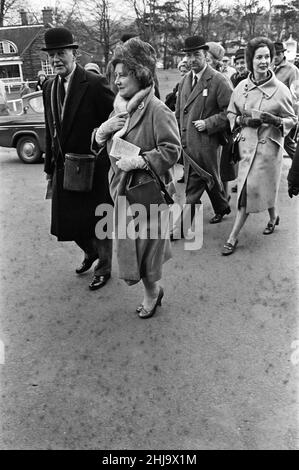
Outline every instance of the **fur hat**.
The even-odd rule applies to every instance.
[[[224,57],[225,49],[219,44],[215,42],[208,42],[205,44],[207,44],[209,48],[208,50],[213,56],[216,60],[221,61],[222,61],[223,57]]]
[[[129,72],[132,72],[140,83],[142,88],[145,88],[153,84],[156,67],[156,53],[154,49],[150,44],[135,37],[130,39],[123,44],[116,47],[113,55],[112,63],[114,66],[118,63],[123,63]]]
[[[46,74],[43,70],[39,70],[41,71],[38,71],[37,75],[38,79],[40,76],[45,76],[46,78]]]

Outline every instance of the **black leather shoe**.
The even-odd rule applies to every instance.
[[[96,255],[95,257],[89,258],[85,258],[82,263],[80,267],[76,269],[76,273],[79,274],[81,274],[85,272],[90,269],[92,265],[98,258]]]
[[[281,217],[277,216],[273,224],[270,220],[267,225],[263,232],[264,235],[268,235],[273,233],[276,225],[278,226],[280,221],[280,218]]]
[[[105,274],[107,275],[98,275],[100,276],[94,275],[94,276],[90,284],[89,285],[89,289],[92,290],[96,290],[104,286],[110,278],[112,276],[109,274]]]
[[[222,213],[216,214],[215,215],[210,221],[209,223],[212,224],[220,223],[222,220],[224,216],[224,215],[228,215],[231,211],[230,207],[228,206]]]

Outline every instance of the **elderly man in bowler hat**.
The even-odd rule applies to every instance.
[[[195,204],[200,204],[202,194],[206,190],[211,201],[215,214],[209,222],[213,224],[221,222],[224,215],[230,213],[230,209],[220,177],[220,159],[221,155],[220,134],[227,128],[227,119],[226,112],[231,94],[231,87],[224,76],[207,64],[207,54],[208,46],[202,37],[198,36],[186,37],[183,51],[186,53],[191,69],[180,82],[176,107],[176,116],[179,124],[183,151],[188,156],[184,155],[186,188],[186,207],[191,210],[191,221],[195,213]],[[196,169],[196,165],[191,166],[192,161],[212,176],[214,181],[212,189],[208,186],[200,173]],[[183,221],[180,229],[180,236],[186,234],[187,226],[183,232],[183,225],[187,222]],[[177,238],[175,229],[171,238]]]
[[[78,46],[74,41],[72,33],[68,29],[61,27],[48,29],[45,34],[45,46],[42,50],[47,52],[56,77],[47,81],[43,89],[45,109],[46,139],[45,172],[52,185],[52,203],[51,234],[55,235],[59,241],[74,241],[84,251],[84,258],[81,266],[76,269],[77,274],[81,274],[88,270],[97,261],[92,281],[89,286],[92,291],[104,286],[110,277],[112,252],[112,240],[108,238],[100,240],[95,237],[95,226],[99,218],[95,216],[95,209],[101,203],[112,203],[110,198],[108,182],[109,159],[107,154],[101,156],[95,163],[95,171],[92,190],[88,192],[67,191],[63,186],[65,154],[70,152],[82,155],[91,153],[90,148],[92,131],[107,119],[113,108],[114,95],[107,85],[106,79],[95,74],[84,70],[76,61],[76,54]]]
[[[299,71],[297,67],[286,59],[285,54],[286,49],[281,41],[274,42],[275,52],[273,63],[273,70],[277,78],[287,86],[290,90],[292,95],[294,107],[296,113],[298,116],[299,84]],[[295,126],[285,138],[284,145],[285,150],[292,159],[294,155],[296,150],[296,143],[294,139],[296,132],[297,126]]]

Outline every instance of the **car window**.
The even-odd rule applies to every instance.
[[[41,94],[40,96],[30,99],[29,103],[33,110],[38,113],[42,113],[44,112],[43,99]]]

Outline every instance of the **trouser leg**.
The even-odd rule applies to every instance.
[[[97,276],[109,274],[111,273],[112,255],[112,239],[105,238],[104,240],[100,240],[95,237],[94,243],[96,250],[99,259],[94,271],[94,274]]]
[[[84,251],[85,259],[92,258],[96,257],[97,253],[96,247],[95,247],[93,239],[77,239],[73,241]]]
[[[295,140],[294,139],[296,132],[296,127],[292,128],[288,135],[285,137],[284,144],[284,148],[287,153],[291,159],[293,159],[296,149],[296,147],[297,145]]]

